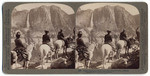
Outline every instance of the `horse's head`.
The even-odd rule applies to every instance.
[[[91,42],[94,44],[95,48],[98,48],[99,43],[97,42]]]
[[[90,42],[92,43],[89,45],[89,48],[94,50],[96,48],[97,50],[98,46],[98,43],[94,42]]]
[[[30,48],[36,49],[36,43],[34,42],[32,42],[28,45],[32,47]]]

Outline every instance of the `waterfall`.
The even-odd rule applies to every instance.
[[[93,21],[93,11],[91,17],[90,22],[90,26],[88,30],[90,31],[90,36],[91,36],[89,41],[91,42],[93,38],[92,32],[91,32],[93,28],[93,24],[94,26]]]
[[[27,25],[27,29],[29,29],[30,26],[29,21],[29,12],[27,16],[27,22],[26,20]]]
[[[92,14],[90,23],[90,27],[93,28],[93,24],[94,26],[93,21],[93,11]]]

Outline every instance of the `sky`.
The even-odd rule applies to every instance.
[[[15,7],[15,9],[17,9],[19,11],[24,10],[28,10],[39,7],[43,5],[48,6],[54,5],[59,7],[65,12],[68,14],[73,14],[74,12],[74,10],[69,6],[64,4],[54,3],[28,3],[26,4],[22,4]]]
[[[88,4],[85,4],[79,7],[80,9],[81,7],[81,10],[91,9],[94,10],[94,9],[102,7],[107,5],[114,6],[118,5],[124,7],[130,14],[134,15],[139,14],[139,13],[138,9],[134,6],[129,4],[121,3],[92,3]],[[42,5],[48,6],[55,5],[59,7],[68,14],[73,14],[74,12],[74,10],[69,6],[64,4],[54,3],[29,3],[25,4],[22,4],[15,7],[18,11],[24,10],[28,10],[39,7]]]
[[[134,6],[129,4],[121,3],[89,3],[91,4],[87,4],[80,6],[81,10],[85,10],[90,9],[94,10],[94,9],[106,6],[106,5],[115,6],[119,5],[120,6],[124,7],[130,14],[135,15],[139,14],[139,13],[138,9]]]

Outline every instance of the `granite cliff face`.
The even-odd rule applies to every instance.
[[[115,17],[114,8],[110,6],[103,6],[105,7],[95,9],[93,13],[93,17],[94,29],[98,30],[96,31],[100,31],[113,30],[111,31],[117,30],[116,18]]]
[[[129,35],[135,35],[135,30],[139,25],[139,15],[135,15],[135,16],[130,14],[129,12],[125,10],[126,9],[120,6],[112,6],[106,5],[108,6],[101,7],[96,9],[92,11],[92,10],[89,11],[85,10],[81,10],[78,12],[77,13],[76,21],[76,25],[81,28],[84,27],[89,28],[87,27],[92,27],[89,25],[93,24],[93,25],[92,29],[96,32],[94,33],[103,32],[101,33],[108,31],[106,30],[110,30],[117,33],[121,32],[124,28],[125,29]],[[93,12],[93,17],[92,15]]]
[[[15,8],[12,12],[11,17],[11,23],[12,27],[20,28],[24,28],[28,26],[26,26],[27,16],[29,11],[27,10],[17,11]]]
[[[140,24],[140,19],[139,15],[132,15],[122,7],[120,6],[109,6],[109,5],[93,10],[87,9],[89,10],[83,10],[79,9],[76,13],[76,15],[74,14],[68,14],[59,7],[58,7],[54,5],[50,6],[42,6],[28,10],[17,11],[16,9],[13,10],[11,16],[12,22],[11,20],[12,27],[19,28],[24,28],[32,30],[32,32],[38,32],[43,33],[44,30],[48,30],[52,32],[56,33],[61,29],[63,29],[65,35],[68,35],[73,32],[73,28],[76,26],[78,30],[83,29],[85,30],[87,34],[90,34],[91,31],[94,30],[94,33],[105,32],[107,31],[105,30],[110,30],[114,32],[120,32],[124,29],[126,30],[128,34],[135,34],[135,30]]]
[[[42,6],[34,9],[31,9],[29,13],[29,21],[30,29],[34,30],[35,31],[41,31],[41,32],[45,30],[54,30],[54,28],[52,24],[51,18],[50,9],[47,8],[50,8],[46,6]]]
[[[76,26],[82,28],[86,28],[92,26],[90,25],[92,14],[92,10],[88,9],[90,10],[78,10],[76,14]]]
[[[61,29],[63,29],[64,34],[67,35],[68,35],[73,32],[72,30],[75,26],[75,21],[74,16],[76,15],[72,14],[70,15],[65,12],[66,11],[61,10],[61,8],[53,5],[51,6],[44,6],[44,5],[36,8],[34,8],[28,11],[26,10],[21,11],[17,11],[16,9],[13,10],[11,18],[12,18],[12,26],[19,28],[24,28],[29,27],[26,29],[30,30],[31,33],[34,33],[32,35],[39,35],[35,33],[37,33],[41,34],[44,33],[44,30],[48,30],[52,33],[56,33],[55,34]],[[33,36],[35,37],[37,36]]]
[[[73,14],[71,15],[69,15],[59,8],[60,7],[55,6],[51,6],[50,9],[51,16],[52,20],[52,23],[55,29],[55,31],[59,32],[58,31],[61,29],[59,28],[63,29],[64,33],[65,34],[69,34],[71,31],[71,33],[74,31],[72,31],[75,26],[75,23],[74,18],[75,18]]]

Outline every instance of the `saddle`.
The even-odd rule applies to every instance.
[[[79,60],[83,61],[81,60],[85,59],[88,59],[89,57],[88,50],[87,52],[87,47],[81,47],[77,46],[78,56],[79,54]]]
[[[26,48],[22,47],[18,47],[20,48],[15,48],[14,50],[17,54],[19,61],[21,61],[25,59],[27,62],[28,60],[28,53],[26,52]]]

